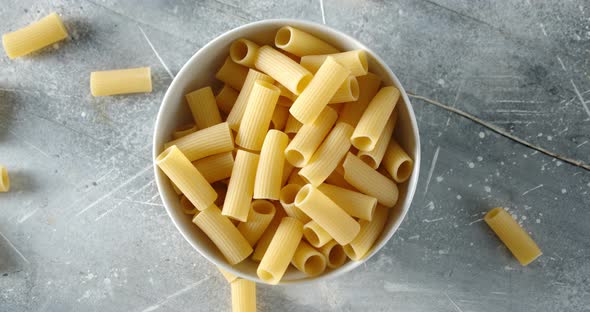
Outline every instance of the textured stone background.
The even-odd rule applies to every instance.
[[[0,32],[11,31],[55,10],[62,15],[72,38],[37,56],[10,61],[3,53],[0,57],[0,161],[11,170],[12,192],[0,196],[0,311],[229,311],[229,288],[215,269],[182,239],[163,209],[154,184],[150,153],[153,124],[162,98],[171,79],[141,33],[141,27],[173,75],[192,54],[214,37],[236,26],[266,18],[291,17],[321,22],[319,0],[298,1],[242,0],[194,1],[60,1],[4,0],[0,6]],[[390,243],[364,266],[340,278],[307,286],[258,287],[259,310],[263,311],[590,311],[590,173],[535,152],[495,134],[478,125],[419,100],[413,100],[423,143],[423,160],[419,185],[410,213]],[[516,0],[500,1],[401,0],[397,1],[325,0],[327,24],[360,39],[384,58],[410,92],[463,109],[536,144],[583,161],[590,162],[590,114],[584,99],[590,99],[590,4],[585,1]],[[493,206],[506,206],[540,244],[545,255],[528,267],[521,267],[481,220],[483,213]],[[147,95],[94,98],[88,92],[89,71],[151,65],[154,75],[154,92]]]

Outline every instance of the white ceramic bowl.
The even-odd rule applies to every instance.
[[[282,26],[290,25],[310,33],[328,42],[343,51],[358,49],[367,50],[370,71],[380,76],[386,85],[395,85],[401,92],[403,101],[398,102],[399,117],[394,135],[414,160],[414,168],[410,179],[399,186],[399,200],[392,212],[382,234],[376,242],[374,247],[363,261],[350,261],[338,269],[327,271],[323,274],[315,277],[307,277],[302,273],[290,268],[283,277],[281,284],[301,283],[307,281],[325,279],[343,274],[357,267],[380,250],[395,233],[408,211],[416,188],[420,164],[420,152],[419,135],[414,113],[405,90],[395,75],[377,55],[361,43],[347,35],[326,26],[301,20],[278,19],[274,20],[265,20],[238,27],[219,36],[210,42],[193,55],[176,76],[165,95],[157,117],[155,128],[153,146],[153,158],[163,151],[165,142],[171,140],[172,134],[176,128],[189,122],[192,118],[184,99],[186,93],[208,85],[217,87],[221,84],[213,77],[229,53],[229,47],[232,42],[240,38],[246,38],[261,44],[272,44],[277,30]],[[215,265],[244,278],[258,282],[262,282],[256,275],[257,263],[249,259],[235,266],[230,266],[212,242],[191,221],[191,216],[184,214],[180,207],[179,200],[168,179],[157,167],[154,160],[155,177],[162,200],[171,219],[187,241],[206,258]]]

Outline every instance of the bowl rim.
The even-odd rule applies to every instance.
[[[415,136],[415,147],[414,166],[408,183],[406,196],[404,202],[400,205],[401,212],[389,232],[379,244],[372,247],[364,258],[358,261],[350,261],[344,265],[329,272],[316,276],[293,280],[280,281],[278,285],[289,285],[310,283],[335,278],[351,271],[367,261],[380,251],[390,240],[399,228],[410,208],[417,186],[421,160],[421,153],[420,136],[414,111],[405,89],[395,74],[381,57],[363,43],[347,34],[324,24],[298,19],[278,18],[274,19],[265,19],[245,24],[229,30],[219,35],[200,48],[185,62],[168,87],[157,114],[152,141],[153,167],[158,192],[163,200],[162,181],[156,161],[159,151],[156,141],[163,118],[163,109],[173,96],[172,91],[179,82],[179,77],[187,74],[189,65],[199,58],[207,47],[221,41],[227,40],[226,37],[252,27],[268,24],[272,25],[281,24],[292,26],[301,25],[313,28],[318,28],[327,33],[334,33],[355,44],[370,54],[376,62],[380,64],[399,90],[408,110],[411,128]],[[171,214],[171,209],[166,201],[162,200],[168,215],[177,229],[188,243],[212,264],[239,277],[259,283],[268,284],[257,277],[253,279],[225,262],[219,262],[200,250],[199,246],[182,231],[177,221]]]

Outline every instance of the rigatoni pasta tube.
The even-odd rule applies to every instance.
[[[221,116],[212,90],[210,87],[205,87],[189,93],[185,95],[188,105],[190,109],[197,128],[202,129],[218,124],[222,122]]]
[[[270,125],[271,129],[280,130],[282,131],[285,127],[287,120],[289,116],[289,112],[288,107],[278,105],[281,98],[280,97],[278,101],[272,116],[271,118]]]
[[[313,76],[309,71],[285,55],[269,46],[265,45],[258,50],[258,56],[255,63],[256,68],[272,77],[294,94],[298,95],[307,87]]]
[[[306,242],[302,240],[299,244],[291,261],[292,265],[300,271],[310,276],[316,276],[324,272],[326,268],[326,259],[324,255],[320,252],[315,249]]]
[[[275,215],[273,219],[264,232],[260,238],[257,243],[254,251],[252,255],[252,260],[256,261],[260,261],[266,252],[267,249],[281,221],[285,215],[285,213],[280,204],[275,204]]]
[[[383,166],[396,182],[401,183],[406,181],[410,176],[412,172],[413,166],[413,161],[410,157],[394,138],[392,138],[389,143],[383,159]]]
[[[311,72],[315,74],[328,55],[329,56],[333,57],[336,61],[345,67],[350,70],[352,76],[365,76],[368,72],[368,63],[366,53],[364,50],[354,50],[335,54],[313,55],[308,55],[301,57],[300,64]]]
[[[302,223],[297,219],[290,217],[284,217],[281,221],[258,267],[257,274],[260,279],[270,284],[278,284],[282,278],[297,248],[302,237],[303,227]]]
[[[274,218],[276,211],[273,203],[266,200],[255,200],[251,202],[250,211],[247,222],[242,222],[238,225],[238,229],[246,239],[251,246],[254,246]]]
[[[275,82],[275,84],[281,91],[281,97],[288,101],[283,102],[279,101],[278,105],[290,107],[291,106],[293,101],[298,97],[288,89],[278,82]]]
[[[237,279],[238,279],[238,277],[232,273],[225,270],[219,267],[217,267],[217,268],[227,281],[229,283],[231,283]]]
[[[351,75],[343,82],[329,101],[329,104],[338,104],[348,102],[356,101],[359,96],[359,87],[358,83],[357,78]]]
[[[239,278],[229,284],[231,285],[232,312],[257,312],[256,303],[256,283],[252,281],[240,278]]]
[[[326,183],[344,188],[350,190],[356,191],[356,188],[355,188],[346,181],[343,176],[344,172],[341,165],[340,165],[336,167],[336,169],[326,178],[325,183]]]
[[[363,259],[368,252],[373,246],[378,237],[380,236],[386,223],[389,210],[389,208],[379,205],[376,209],[372,221],[362,220],[360,222],[361,229],[355,240],[344,246],[344,251],[349,258],[356,261]]]
[[[287,182],[289,178],[291,173],[293,172],[294,168],[288,161],[285,161],[283,171],[283,175],[281,181],[281,186],[283,186],[288,183]]]
[[[197,129],[196,125],[192,124],[189,124],[182,126],[179,128],[174,132],[173,133],[173,137],[174,139],[178,139],[187,135],[193,133],[197,131]]]
[[[272,83],[274,80],[269,76],[253,69],[250,69],[247,76],[242,89],[239,94],[233,106],[231,111],[228,116],[226,120],[230,126],[234,131],[238,131],[245,111],[253,89],[256,81],[263,81]]]
[[[256,172],[256,176],[254,188],[254,198],[262,198],[278,200],[281,188],[281,183],[283,172],[285,159],[284,152],[288,142],[288,136],[279,130],[270,130],[266,135],[261,151],[259,164]]]
[[[350,137],[354,129],[349,125],[339,121],[313,155],[308,164],[299,171],[299,174],[310,183],[316,187],[325,181],[325,180],[335,169],[350,148]]]
[[[298,133],[303,125],[303,124],[291,115],[289,115],[288,119],[287,117],[287,122],[284,129],[284,132],[288,134],[294,134]]]
[[[290,113],[299,121],[304,124],[311,123],[317,118],[341,85],[345,81],[351,72],[339,64],[332,58],[328,56],[309,84],[298,97],[294,102],[290,109]]]
[[[336,111],[329,107],[326,107],[315,121],[301,126],[301,127],[287,147],[285,151],[286,159],[293,165],[300,168],[306,165],[309,161],[314,153],[328,134],[338,117]]]
[[[226,114],[230,113],[238,97],[239,93],[234,89],[229,86],[230,85],[225,84],[216,96],[216,100],[218,107],[220,111]]]
[[[344,245],[353,240],[360,230],[359,224],[348,214],[332,200],[312,185],[308,184],[299,191],[295,199],[295,205],[317,223],[336,240],[339,244]]]
[[[223,65],[218,71],[215,76],[219,80],[230,86],[236,90],[241,90],[246,78],[248,72],[248,68],[240,65],[232,61],[230,57],[227,57]]]
[[[361,151],[368,151],[373,150],[391,115],[396,105],[400,95],[399,90],[393,86],[389,86],[381,89],[371,101],[361,117],[353,133],[351,141],[354,146]]]
[[[156,159],[156,163],[160,168],[191,202],[196,208],[202,211],[211,205],[217,197],[217,193],[202,175],[176,146],[172,146],[161,153]]]
[[[260,151],[270,124],[271,119],[280,93],[279,89],[271,83],[262,81],[256,81],[249,98],[236,138],[236,144],[246,149],[254,151]]]
[[[222,215],[218,207],[213,204],[211,206],[197,214],[192,221],[208,236],[221,252],[230,264],[234,265],[242,261],[250,255],[253,250],[246,240],[229,219]]]
[[[399,192],[396,184],[385,176],[381,174],[358,158],[358,157],[349,152],[346,157],[343,163],[344,175],[345,180],[357,189],[363,193],[376,198],[379,203],[387,207],[392,207],[397,203]]]
[[[233,61],[238,64],[249,67],[253,68],[258,54],[259,45],[249,40],[245,39],[238,39],[231,44],[230,49],[230,56]]]
[[[115,70],[101,71],[92,72],[90,78],[91,95],[95,96],[104,96],[135,93],[148,93],[152,91],[151,71],[149,67],[143,67],[139,68],[135,68]]]
[[[297,184],[288,184],[281,189],[279,200],[282,206],[287,215],[291,217],[296,218],[304,223],[311,221],[311,218],[307,214],[303,213],[300,209],[295,206],[295,199],[302,186]]]
[[[25,55],[51,45],[68,37],[67,31],[62,21],[57,13],[52,13],[40,20],[13,32],[7,33],[2,36],[3,45],[7,55],[11,59]]]
[[[298,56],[337,53],[340,51],[326,42],[306,32],[290,26],[284,26],[277,31],[275,38],[275,46],[281,49]]]
[[[378,92],[381,81],[381,77],[369,72],[366,76],[357,77],[357,81],[359,86],[359,96],[357,100],[353,102],[345,103],[344,106],[340,112],[339,120],[347,123],[354,127],[356,127],[363,113],[371,100]]]
[[[370,151],[359,151],[357,155],[360,159],[366,163],[374,169],[377,169],[380,165],[387,149],[398,118],[398,114],[397,110],[394,110],[389,119],[384,129],[378,139],[374,149]]]
[[[327,196],[346,212],[353,217],[371,221],[377,204],[377,199],[374,197],[350,190],[329,184],[323,183],[317,189]]]
[[[8,172],[5,166],[0,165],[0,192],[8,192],[10,189],[10,181],[9,177]]]
[[[234,164],[234,160],[232,152],[226,152],[206,157],[193,162],[193,164],[199,171],[208,182],[212,183],[223,180],[230,177],[231,175]]]
[[[542,253],[540,249],[537,245],[524,229],[516,222],[508,212],[502,208],[494,208],[485,215],[484,220],[511,252],[521,265],[526,266],[540,256]]]
[[[228,189],[223,207],[222,214],[240,222],[246,222],[247,220],[250,208],[250,203],[252,198],[255,180],[255,176],[259,160],[259,155],[242,150],[238,150],[235,158],[234,165],[228,187]]]
[[[312,220],[306,223],[303,228],[303,234],[306,240],[313,246],[317,248],[321,247],[333,239],[329,234],[316,222]]]
[[[217,125],[194,132],[176,140],[174,140],[165,144],[166,148],[170,146],[175,145],[184,153],[189,160],[193,161],[212,155],[234,150],[233,135],[227,123],[222,123]]]
[[[319,248],[320,252],[326,256],[327,262],[328,267],[334,269],[339,267],[343,265],[346,261],[347,256],[344,251],[343,246],[339,245],[335,240],[331,240],[323,246]]]

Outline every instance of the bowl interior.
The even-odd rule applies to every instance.
[[[397,105],[399,116],[394,135],[414,160],[414,166],[411,178],[406,182],[399,185],[399,200],[389,215],[389,219],[381,235],[368,255],[364,260],[368,259],[384,245],[398,228],[408,210],[416,187],[420,162],[420,146],[415,117],[406,93],[396,77],[380,58],[369,49],[355,39],[323,25],[304,21],[283,19],[261,21],[234,29],[218,37],[202,48],[185,64],[172,83],[165,96],[159,111],[155,128],[154,141],[154,159],[164,148],[164,143],[170,140],[175,129],[191,121],[192,117],[184,98],[184,94],[199,88],[210,85],[215,89],[222,85],[213,76],[229,54],[229,46],[235,39],[246,38],[261,44],[273,45],[275,32],[282,26],[289,25],[302,29],[328,42],[343,51],[358,49],[367,50],[370,71],[378,75],[383,79],[384,85],[395,85],[401,92],[402,98]],[[191,216],[182,213],[178,198],[168,178],[154,165],[157,185],[167,211],[176,226],[189,243],[211,262],[241,277],[260,282],[256,274],[257,263],[249,259],[236,266],[230,266],[215,246],[198,227],[191,222]],[[360,265],[363,261],[349,261],[340,268],[326,272],[320,276],[309,277],[290,267],[280,283],[285,284],[327,278],[347,272]]]

